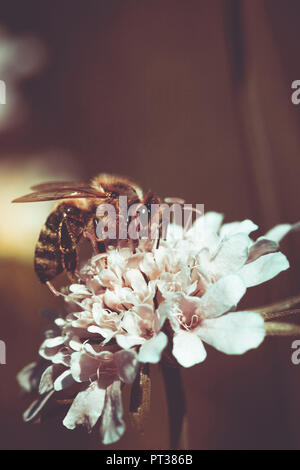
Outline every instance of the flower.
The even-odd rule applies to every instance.
[[[248,235],[259,227],[249,220],[238,223],[221,225],[222,215],[215,213],[208,213],[202,218],[197,220],[193,227],[186,233],[177,227],[170,227],[169,239],[167,240],[169,253],[167,269],[171,275],[163,275],[163,282],[159,282],[159,289],[168,306],[168,315],[173,331],[173,355],[182,366],[189,367],[204,361],[206,357],[203,341],[228,354],[242,354],[250,349],[258,347],[264,339],[265,333],[264,321],[260,314],[255,312],[233,312],[248,287],[260,284],[272,278],[290,266],[286,257],[278,251],[277,242],[291,230],[292,226],[287,224],[278,226],[255,242]]]
[[[19,381],[27,390],[39,384],[40,400],[34,403],[24,415],[27,420],[32,419],[50,397],[77,384],[81,387],[64,419],[63,423],[69,430],[84,424],[90,431],[101,418],[100,430],[104,444],[109,444],[119,439],[124,432],[125,426],[122,416],[121,385],[133,383],[138,373],[140,363],[158,363],[165,354],[170,358],[171,351],[175,361],[184,367],[190,367],[205,360],[206,356],[204,342],[227,354],[241,354],[260,345],[265,337],[264,319],[259,313],[251,311],[236,311],[237,305],[246,292],[247,288],[268,281],[290,266],[286,258],[279,250],[278,243],[290,230],[299,228],[299,223],[293,226],[286,224],[277,226],[255,242],[249,235],[259,227],[249,220],[222,225],[222,214],[210,212],[197,220],[188,231],[170,223],[166,240],[161,240],[158,247],[147,240],[140,240],[138,244],[113,247],[93,257],[80,271],[78,283],[71,285],[64,296],[69,312],[65,317],[56,318],[54,327],[46,333],[46,337],[39,350],[44,362],[42,368],[31,363],[19,376]],[[39,370],[39,378],[35,379],[35,370]]]

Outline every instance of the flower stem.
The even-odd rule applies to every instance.
[[[300,313],[300,309],[291,309],[293,310],[288,310],[276,312],[271,312],[263,314],[262,315],[264,319],[266,322],[272,319],[279,318],[288,317]]]
[[[149,415],[150,409],[151,382],[150,377],[150,369],[149,364],[143,364],[134,382],[131,390],[130,403],[130,414],[133,424],[138,431],[142,434],[144,434],[145,423]]]
[[[169,422],[170,444],[171,450],[179,449],[180,437],[185,450],[188,449],[188,443],[185,396],[179,367],[171,365],[165,361],[161,361],[161,368],[165,386],[168,409]]]
[[[251,311],[255,311],[261,313],[264,317],[270,314],[272,314],[276,312],[282,312],[286,310],[290,310],[298,304],[300,304],[300,295],[296,295],[298,296],[291,297],[282,301],[277,302],[266,306],[258,307],[260,308],[251,309]]]
[[[266,322],[265,324],[266,330],[266,334],[269,336],[300,336],[300,325],[290,324],[291,323],[275,322]]]

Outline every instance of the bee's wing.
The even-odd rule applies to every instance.
[[[77,182],[73,182],[67,181],[69,182],[55,181],[51,181],[32,186],[29,188],[35,191],[46,191],[56,189],[72,189],[75,187],[78,189],[90,189],[91,187],[87,183]]]
[[[88,198],[103,198],[107,197],[107,193],[99,191],[88,186],[87,185],[84,189],[79,187],[75,183],[73,187],[71,185],[66,188],[57,186],[57,184],[49,189],[39,190],[24,196],[15,199],[11,202],[17,203],[30,202],[49,201],[63,199]]]

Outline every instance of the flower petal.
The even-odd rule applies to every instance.
[[[237,233],[225,239],[221,243],[219,249],[212,263],[211,269],[218,275],[222,274],[223,276],[237,271],[244,265],[247,260],[249,248],[251,241],[247,234],[241,233]]]
[[[219,280],[210,286],[200,300],[201,306],[198,310],[202,313],[205,318],[210,318],[222,315],[226,312],[235,307],[246,291],[246,287],[240,276],[236,275],[229,275]]]
[[[228,223],[223,225],[220,230],[220,234],[221,238],[238,233],[243,233],[247,235],[248,235],[252,232],[257,230],[258,226],[248,219],[245,220],[241,222],[234,222]]]
[[[170,223],[167,228],[167,233],[166,240],[171,242],[175,242],[177,240],[181,240],[183,237],[184,231],[182,226],[174,223]]]
[[[91,295],[91,292],[87,289],[85,285],[81,284],[72,284],[69,288],[70,292],[76,294],[85,296],[87,295]]]
[[[44,361],[34,362],[29,364],[22,369],[17,375],[17,380],[20,386],[24,391],[28,392],[32,392],[38,389],[40,379],[44,371],[47,367],[48,362]]]
[[[101,388],[97,382],[92,382],[87,389],[77,394],[68,412],[63,421],[64,426],[70,429],[75,429],[78,425],[83,425],[90,431],[97,422],[102,412],[104,405],[106,391],[105,388]]]
[[[141,347],[138,355],[138,359],[140,362],[151,363],[158,363],[160,360],[161,354],[163,350],[166,346],[168,341],[166,336],[162,331],[149,340],[145,341]]]
[[[71,386],[75,383],[75,381],[70,370],[67,370],[58,376],[54,383],[54,388],[56,391],[60,391],[65,389]]]
[[[212,211],[211,211],[204,214],[203,218],[205,226],[206,229],[210,231],[217,232],[218,232],[221,226],[224,216],[223,214]]]
[[[138,364],[136,352],[127,350],[123,350],[115,353],[114,357],[117,367],[119,377],[123,382],[127,383],[131,383],[134,381],[138,368]]]
[[[140,297],[147,294],[147,285],[145,280],[141,272],[137,269],[128,269],[124,274],[124,278],[126,282],[129,286],[131,286],[134,291],[139,293]]]
[[[103,444],[111,444],[119,440],[125,431],[125,425],[123,419],[123,411],[121,391],[121,385],[120,381],[114,381],[107,389],[106,396],[105,405],[101,423],[100,430],[102,436],[102,440]]]
[[[31,422],[35,420],[40,414],[43,409],[47,404],[50,399],[55,392],[56,391],[52,390],[42,395],[36,400],[32,403],[31,404],[23,414],[23,418],[25,422]]]
[[[124,349],[129,349],[132,347],[143,343],[144,340],[145,339],[137,335],[125,334],[119,334],[115,336],[115,338],[119,346]]]
[[[204,321],[202,326],[198,330],[198,334],[201,339],[218,350],[227,354],[234,354],[232,355],[242,354],[251,349],[256,348],[261,344],[265,336],[265,331],[264,320],[260,314],[253,312],[234,312],[215,319],[208,319]]]
[[[290,224],[280,224],[274,227],[265,234],[264,238],[266,238],[275,242],[279,243],[290,231],[295,230],[299,230],[300,228],[300,222],[297,223],[292,225]]]
[[[160,272],[157,265],[155,261],[152,253],[145,253],[141,260],[139,264],[141,271],[150,279],[154,279],[158,277],[160,273]]]
[[[243,266],[239,273],[248,288],[249,287],[254,286],[260,284],[269,280],[273,278],[283,271],[289,268],[289,263],[285,255],[280,252],[276,253],[272,253],[264,255],[260,257],[254,261]]]
[[[200,363],[204,361],[207,355],[203,344],[199,337],[195,334],[189,332],[181,331],[174,334],[173,341],[173,354],[176,359],[181,366],[186,367],[190,367],[196,364]]]
[[[71,357],[70,368],[73,377],[76,382],[83,382],[95,379],[96,377],[99,366],[99,362],[96,357],[94,357],[84,351],[80,351],[78,352],[74,352]]]
[[[252,262],[259,258],[259,257],[269,253],[271,253],[275,252],[279,250],[279,247],[277,243],[271,240],[269,240],[265,238],[260,238],[252,245],[250,249],[249,254],[247,261],[247,263]]]
[[[54,388],[54,382],[59,375],[65,370],[65,366],[58,364],[52,364],[44,371],[41,377],[39,387],[39,393],[42,394],[48,392]]]

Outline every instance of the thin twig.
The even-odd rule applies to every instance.
[[[263,315],[291,309],[297,305],[298,304],[300,304],[300,295],[296,295],[298,296],[291,297],[285,300],[281,301],[265,306],[264,306],[257,308],[251,309],[251,311],[259,312]]]
[[[262,315],[265,321],[269,321],[270,319],[279,318],[283,318],[289,316],[295,315],[300,313],[300,309],[295,309],[291,310],[288,310],[276,312],[262,313]]]
[[[291,323],[273,322],[266,322],[265,324],[266,330],[266,334],[269,336],[300,336],[300,325],[290,324]]]

